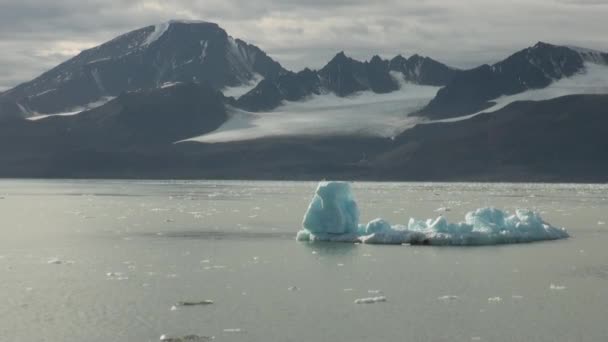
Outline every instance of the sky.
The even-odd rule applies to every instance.
[[[0,0],[0,92],[31,79],[86,49],[100,44],[118,35],[138,28],[172,19],[192,19],[216,22],[231,35],[258,46],[290,70],[298,70],[304,67],[320,68],[340,50],[357,59],[367,59],[376,54],[387,58],[402,53],[405,57],[415,53],[429,56],[455,67],[466,68],[497,61],[520,49],[533,45],[538,41],[587,47],[607,51],[606,19],[608,15],[608,0],[350,0],[78,0]]]

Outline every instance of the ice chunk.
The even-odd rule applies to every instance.
[[[345,182],[321,182],[316,189],[316,193],[306,212],[303,222],[303,227],[310,232],[314,234],[343,234],[356,233],[358,229],[359,211],[356,203],[351,191],[350,184]]]
[[[161,342],[204,342],[211,341],[215,339],[213,336],[206,336],[190,335],[179,337],[172,337],[167,335],[163,335],[159,338]]]
[[[379,296],[377,297],[359,298],[354,301],[355,304],[370,304],[382,302],[386,302],[387,298],[383,296]]]
[[[552,283],[551,285],[550,283],[550,290],[561,291],[566,289],[566,286],[561,285],[557,285]]]
[[[392,225],[384,219],[378,218],[365,225],[359,225],[359,211],[348,182],[321,182],[318,187],[305,215],[302,229],[297,234],[297,241],[323,241],[377,244],[413,244],[436,245],[457,245],[462,246],[519,243],[569,238],[566,229],[554,227],[543,220],[539,214],[528,210],[518,210],[512,215],[495,208],[481,208],[466,214],[464,222],[450,223],[443,217],[423,221],[410,218],[407,225]]]
[[[177,303],[177,306],[195,306],[210,305],[214,303],[213,300],[204,300],[200,301],[181,301]]]
[[[497,296],[496,297],[492,297],[488,298],[488,302],[493,303],[498,303],[502,302],[502,298]]]

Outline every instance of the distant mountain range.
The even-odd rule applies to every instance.
[[[608,54],[593,50],[540,43],[517,52],[498,63],[464,71],[418,55],[388,59],[375,56],[368,61],[358,61],[340,52],[320,70],[288,71],[257,47],[231,37],[216,24],[204,22],[172,21],[132,31],[84,52],[32,80],[0,94],[0,177],[143,177],[172,178],[181,177],[301,179],[340,178],[407,180],[500,180],[608,181],[608,137],[604,128],[608,121]],[[232,132],[232,138],[213,143],[204,139],[218,132]],[[383,123],[395,129],[378,130],[371,127]],[[250,130],[257,130],[254,141],[246,139]]]

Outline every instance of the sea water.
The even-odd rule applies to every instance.
[[[363,223],[380,216],[392,222],[406,222],[411,217],[444,217],[451,222],[461,220],[467,212],[483,207],[496,207],[511,212],[524,208],[540,213],[548,223],[568,229],[569,239],[512,245],[472,247],[399,246],[296,242],[295,237],[317,182],[162,181],[87,181],[1,180],[0,193],[0,341],[159,341],[161,336],[195,335],[225,341],[604,341],[608,335],[608,247],[608,185],[429,183],[352,183]]]

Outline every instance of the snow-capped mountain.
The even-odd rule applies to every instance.
[[[439,91],[437,95],[420,114],[430,118],[443,118],[456,117],[474,113],[494,106],[492,101],[502,96],[507,96],[521,93],[529,90],[546,88],[556,81],[586,72],[586,63],[608,65],[608,54],[591,50],[553,45],[541,42],[533,46],[517,52],[504,60],[493,65],[483,65],[476,68],[459,73],[455,78]]]
[[[237,100],[236,106],[251,111],[271,110],[277,107],[284,101],[300,101],[312,95],[332,93],[340,97],[346,97],[359,92],[370,91],[376,94],[384,94],[394,92],[400,89],[401,80],[417,85],[444,86],[462,71],[447,66],[430,58],[414,55],[408,59],[398,56],[390,60],[385,60],[378,56],[374,56],[371,60],[363,62],[348,57],[344,52],[340,52],[321,69],[317,71],[306,69],[298,73],[284,72],[277,77],[260,82],[257,87]]]
[[[104,44],[85,51],[29,82],[20,85],[0,95],[0,116],[29,116],[39,114],[64,112],[72,110],[76,107],[84,107],[103,98],[115,97],[125,91],[159,88],[164,84],[172,84],[178,82],[193,82],[206,83],[217,89],[247,84],[260,77],[271,78],[284,71],[280,64],[269,57],[260,49],[241,40],[232,38],[218,24],[203,22],[171,21],[158,25],[145,27],[122,35]]]
[[[608,54],[594,50],[541,43],[518,52],[500,62],[467,70],[457,70],[427,57],[399,55],[389,60],[377,56],[361,62],[340,52],[319,70],[287,71],[258,48],[231,37],[215,23],[172,21],[132,31],[82,53],[31,81],[0,94],[0,177],[177,177],[317,179],[325,177],[388,180],[529,180],[531,175],[541,180],[607,181],[608,165],[604,154],[608,146],[606,133],[608,94]]]

